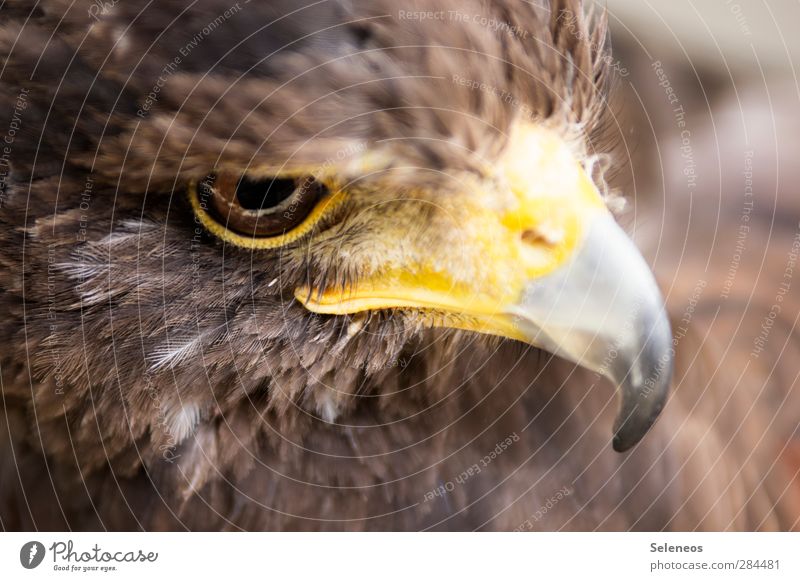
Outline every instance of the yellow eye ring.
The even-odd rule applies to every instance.
[[[245,236],[232,231],[215,219],[207,210],[207,204],[200,200],[197,181],[193,180],[189,183],[188,192],[189,201],[196,218],[207,231],[227,243],[240,247],[261,250],[278,248],[294,242],[309,233],[324,215],[340,205],[344,199],[342,192],[337,190],[332,190],[323,196],[305,219],[293,229],[280,235],[269,237],[257,237]]]

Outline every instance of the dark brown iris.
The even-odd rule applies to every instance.
[[[204,193],[210,197],[210,210],[217,220],[231,230],[243,235],[258,237],[276,236],[291,230],[300,224],[310,213],[325,191],[325,186],[312,177],[296,178],[275,178],[255,179],[244,176],[223,173],[207,177],[201,184]]]

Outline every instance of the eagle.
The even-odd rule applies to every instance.
[[[578,0],[408,0],[400,4],[386,0],[45,0],[35,3],[11,0],[0,6],[0,176],[0,320],[2,397],[0,423],[0,522],[4,530],[786,530],[797,526],[796,464],[777,461],[787,442],[772,437],[753,391],[735,390],[693,365],[702,344],[676,333],[653,273],[617,219],[626,195],[609,186],[607,171],[622,164],[606,13]]]

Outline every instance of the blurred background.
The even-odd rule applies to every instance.
[[[797,331],[800,310],[800,85],[798,81],[800,2],[737,0],[651,2],[646,0],[609,0],[607,4],[612,35],[620,145],[629,162],[612,181],[631,201],[622,219],[656,270],[672,314],[678,355],[682,360],[675,387],[684,406],[709,405],[708,415],[721,428],[718,450],[725,450],[737,436],[750,443],[726,477],[708,467],[720,491],[757,464],[756,483],[768,467],[784,464],[795,474],[793,494],[798,494],[800,393],[800,335]],[[781,443],[777,450],[758,448],[768,433]],[[707,441],[711,432],[698,425],[698,442]],[[706,451],[704,460],[712,468],[719,459]],[[750,401],[752,405],[733,404],[734,400]]]

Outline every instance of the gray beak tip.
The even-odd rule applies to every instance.
[[[663,368],[651,367],[658,374],[644,386],[625,383],[620,387],[621,402],[620,409],[614,424],[614,434],[612,442],[613,449],[617,452],[624,452],[635,446],[651,428],[658,418],[663,409],[667,399],[672,376],[673,364],[671,356]]]
[[[628,417],[627,421],[622,421],[620,425],[615,429],[612,444],[614,451],[621,453],[627,451],[635,446],[645,435],[656,421],[663,407],[663,402],[658,404],[652,409],[648,415],[643,416],[638,414],[637,410],[633,410],[632,415]]]

